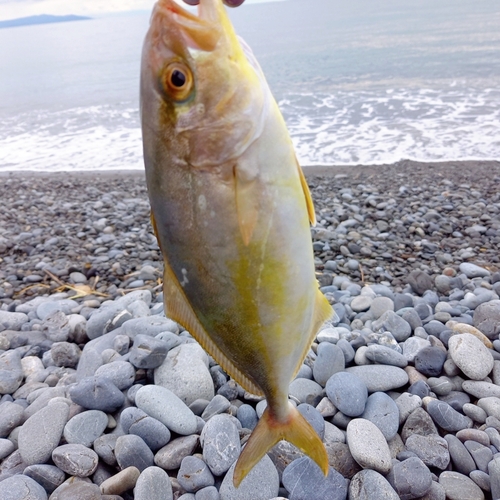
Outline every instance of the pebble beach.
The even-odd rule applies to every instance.
[[[236,459],[265,408],[265,401],[244,391],[208,356],[190,334],[163,314],[162,259],[149,219],[149,205],[143,172],[0,172],[0,486],[0,500],[412,500],[499,500],[500,488],[500,161],[422,163],[406,160],[392,165],[303,168],[314,199],[318,224],[311,229],[318,283],[337,313],[335,319],[323,325],[290,389],[290,400],[318,432],[328,452],[330,471],[326,479],[314,463],[286,441],[274,446],[236,490],[232,481]]]

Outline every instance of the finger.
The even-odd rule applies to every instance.
[[[223,3],[228,6],[231,7],[237,7],[241,5],[245,0],[223,0]]]

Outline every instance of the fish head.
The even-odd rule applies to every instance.
[[[162,144],[162,158],[167,158],[172,163],[186,165],[192,168],[205,169],[223,168],[230,165],[261,134],[269,91],[262,72],[251,51],[236,35],[221,0],[200,0],[197,15],[185,9],[173,0],[159,0],[154,8],[149,29],[144,43],[141,74],[141,108],[145,154],[150,150],[158,150],[158,143]]]

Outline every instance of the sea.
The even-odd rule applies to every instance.
[[[403,159],[426,161],[471,160],[500,160],[500,2],[496,0],[286,0],[244,4],[230,12],[237,31],[251,46],[264,71],[286,121],[301,165],[365,165],[393,163]],[[0,29],[0,171],[34,170],[39,171],[126,170],[143,168],[138,94],[141,45],[148,26],[150,12],[140,11],[98,17],[84,21]]]

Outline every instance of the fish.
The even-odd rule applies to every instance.
[[[319,289],[316,279],[310,225],[315,223],[315,213],[311,195],[284,120],[254,54],[245,42],[237,36],[221,0],[200,0],[196,14],[172,0],[159,0],[154,7],[142,51],[140,93],[144,163],[154,229],[164,261],[163,289],[166,314],[185,328],[229,375],[249,393],[266,397],[267,407],[244,447],[234,469],[233,482],[236,487],[267,452],[282,439],[289,441],[314,460],[326,476],[328,472],[328,458],[322,440],[288,398],[289,385],[298,371],[321,325],[333,316],[333,309]]]

